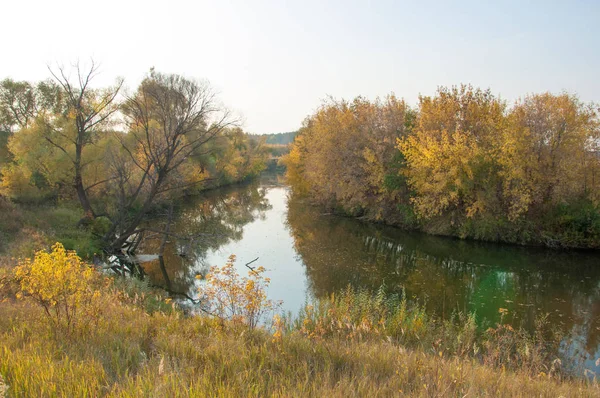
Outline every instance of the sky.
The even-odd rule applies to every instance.
[[[294,131],[328,97],[351,99],[359,95],[372,99],[393,93],[415,106],[420,95],[434,95],[437,87],[469,83],[477,87],[486,88],[510,102],[530,93],[567,91],[578,95],[584,101],[600,101],[600,1],[425,1],[335,1],[197,0],[193,1],[113,0],[94,1],[82,0],[4,0],[2,5],[0,78],[35,81],[50,77],[48,66],[70,65],[79,60],[83,65],[91,59],[100,65],[100,73],[93,82],[98,87],[112,84],[117,77],[124,77],[128,91],[133,91],[152,66],[160,72],[181,74],[189,78],[207,79],[218,93],[222,103],[243,118],[243,128],[250,133],[272,133]]]

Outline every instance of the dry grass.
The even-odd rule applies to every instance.
[[[252,330],[206,317],[185,317],[163,296],[139,282],[118,280],[104,285],[102,320],[93,328],[86,328],[71,336],[52,333],[41,309],[27,302],[12,300],[10,286],[3,289],[5,299],[0,305],[0,374],[8,387],[8,396],[103,396],[126,397],[271,396],[334,397],[377,396],[599,396],[599,384],[582,380],[561,380],[545,374],[534,375],[526,371],[511,371],[484,365],[477,359],[444,353],[435,355],[377,334],[364,331],[361,337],[349,338],[347,333],[325,333],[320,336],[308,336],[303,328],[289,325],[280,337],[274,338],[271,332],[263,329]],[[405,319],[417,319],[414,314]]]
[[[574,376],[565,374],[556,355],[562,340],[562,335],[551,328],[545,317],[537,318],[535,333],[529,333],[522,329],[515,329],[507,324],[499,324],[484,331],[479,330],[474,315],[455,311],[450,320],[442,320],[428,315],[424,307],[401,296],[386,294],[383,287],[375,294],[366,290],[356,290],[349,287],[328,299],[322,299],[306,306],[295,321],[287,326],[288,331],[297,331],[308,338],[319,340],[334,337],[354,341],[388,341],[400,346],[446,358],[455,357],[468,360],[473,359],[490,367],[508,369],[531,375],[549,374],[555,377]]]

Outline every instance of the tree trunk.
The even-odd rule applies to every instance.
[[[83,220],[87,220],[89,221],[95,219],[95,214],[88,198],[87,193],[83,184],[82,173],[82,168],[81,163],[84,137],[83,136],[84,132],[80,130],[78,134],[76,145],[74,168],[75,169],[74,188],[76,189],[78,198],[84,212],[84,216]],[[79,122],[78,127],[79,129]]]
[[[139,225],[143,220],[145,216],[150,209],[161,185],[164,177],[160,174],[156,183],[146,199],[142,207],[138,212],[135,217],[123,231],[119,233],[119,236],[114,239],[109,246],[109,251],[114,252],[112,253],[119,251],[127,241],[131,235],[135,233]]]
[[[74,186],[77,192],[77,195],[84,212],[84,219],[89,220],[93,220],[95,217],[95,213],[91,205],[83,184],[82,178],[79,170],[76,170],[76,174],[74,182]]]

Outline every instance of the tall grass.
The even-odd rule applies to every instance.
[[[102,282],[102,316],[96,327],[74,335],[51,333],[42,309],[26,301],[16,301],[10,284],[4,284],[0,306],[0,372],[9,397],[33,396],[122,397],[276,396],[446,396],[598,396],[600,389],[597,383],[587,380],[561,379],[556,373],[532,373],[530,369],[521,369],[517,363],[503,368],[496,365],[504,362],[491,356],[498,348],[479,343],[479,354],[473,354],[472,342],[476,340],[474,323],[443,325],[427,317],[420,306],[410,304],[406,299],[350,289],[306,307],[299,319],[279,322],[280,334],[274,339],[274,331],[263,328],[252,330],[245,326],[203,316],[185,317],[168,297],[140,282],[108,279]],[[499,347],[505,347],[509,343],[499,342]],[[503,329],[493,333],[508,333]]]
[[[311,304],[306,304],[299,317],[286,328],[288,332],[297,330],[306,338],[320,340],[333,337],[353,341],[384,341],[439,357],[473,360],[494,368],[511,369],[529,375],[549,374],[555,377],[564,377],[559,361],[556,355],[561,339],[561,334],[550,331],[545,317],[538,318],[534,333],[529,333],[522,329],[514,329],[510,325],[501,323],[492,328],[482,331],[478,330],[475,315],[456,311],[449,320],[443,320],[427,315],[424,306],[408,301],[405,296],[393,295],[386,295],[384,287],[374,294],[366,290],[359,290],[349,287],[325,300],[317,300]]]

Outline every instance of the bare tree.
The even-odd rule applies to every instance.
[[[87,164],[82,157],[84,147],[93,142],[95,134],[119,108],[116,99],[123,84],[123,79],[118,79],[115,86],[104,90],[95,90],[90,87],[91,82],[98,72],[98,66],[92,61],[88,71],[82,70],[78,62],[74,67],[77,77],[74,82],[62,66],[58,67],[56,72],[49,67],[50,72],[56,81],[64,90],[65,102],[68,116],[74,118],[75,126],[75,137],[58,129],[53,129],[51,133],[46,135],[46,140],[62,151],[71,159],[74,169],[74,178],[73,185],[85,214],[85,218],[92,219],[96,216],[89,199],[83,180],[83,170]],[[74,156],[62,142],[66,142],[75,146]],[[62,137],[61,143],[53,138],[56,136]]]
[[[123,166],[114,166],[117,176],[115,189],[119,192],[118,208],[113,219],[113,226],[104,238],[110,241],[109,250],[119,251],[133,234],[140,232],[139,226],[159,195],[171,190],[182,188],[182,183],[176,177],[179,168],[190,156],[202,155],[210,150],[207,144],[218,136],[224,129],[237,123],[228,111],[219,106],[215,93],[207,83],[190,80],[178,75],[158,73],[151,69],[150,75],[143,81],[135,94],[126,99],[122,108],[129,130],[127,134],[114,133],[121,144],[122,149],[127,155],[127,163],[136,170],[135,176]],[[200,177],[186,185],[201,183],[205,181]]]

